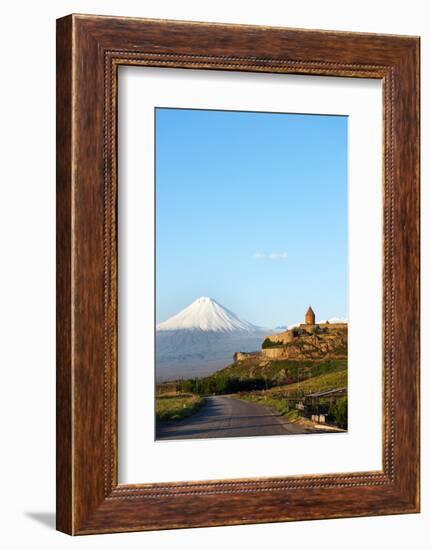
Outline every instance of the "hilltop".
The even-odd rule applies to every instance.
[[[258,353],[237,352],[234,356],[234,361],[237,362],[251,358],[260,360],[264,362],[270,359],[288,359],[301,361],[311,359],[319,360],[328,359],[347,359],[348,332],[346,323],[322,323],[312,325],[302,324],[286,331],[266,336],[262,344],[262,350]]]

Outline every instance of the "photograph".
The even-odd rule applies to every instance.
[[[155,346],[155,440],[195,439],[337,433],[348,431],[348,115],[283,113],[156,107],[155,112]]]

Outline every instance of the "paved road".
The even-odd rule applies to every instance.
[[[310,430],[300,426],[283,421],[281,416],[269,408],[252,403],[224,396],[213,396],[207,398],[202,408],[195,415],[180,421],[158,423],[156,427],[156,439],[182,439],[235,437],[244,436],[281,435],[303,433],[308,433]]]

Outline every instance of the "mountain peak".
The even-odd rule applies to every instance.
[[[212,332],[229,332],[238,331],[253,332],[259,330],[259,328],[248,322],[239,318],[237,315],[220,304],[212,298],[207,296],[201,296],[183,310],[156,326],[156,331],[196,330]]]
[[[202,303],[202,304],[206,303],[215,302],[211,297],[205,296],[201,296],[203,297],[200,297],[193,302],[193,304],[198,303]]]

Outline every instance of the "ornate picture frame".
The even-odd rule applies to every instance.
[[[57,529],[72,535],[98,533],[409,513],[419,512],[419,100],[419,37],[369,34],[81,15],[71,15],[57,20]],[[132,485],[118,484],[117,285],[117,73],[120,65],[381,79],[383,91],[383,383],[382,471],[306,475],[271,478],[151,483]]]

